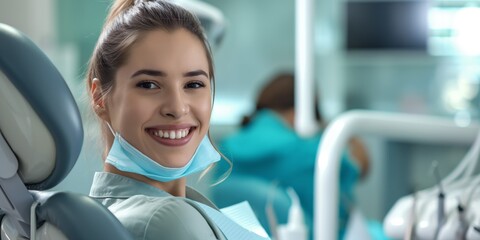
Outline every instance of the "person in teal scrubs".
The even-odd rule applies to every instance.
[[[247,239],[270,239],[250,232],[226,217],[205,197],[187,185],[186,177],[194,173],[206,171],[221,159],[220,154],[212,144],[209,135],[210,120],[213,102],[214,74],[210,48],[198,18],[192,13],[169,1],[127,0],[116,0],[113,5],[90,61],[86,79],[92,108],[99,121],[102,133],[104,152],[104,171],[96,173],[89,195],[108,207],[135,239],[211,240],[216,239],[236,239],[239,233],[244,234]]]
[[[294,106],[294,75],[289,73],[275,75],[270,82],[266,84],[259,94],[255,112],[251,117],[245,119],[240,130],[219,140],[220,150],[234,163],[231,178],[246,176],[254,176],[268,183],[277,184],[281,190],[291,186],[298,195],[305,213],[305,217],[311,235],[312,231],[314,188],[314,172],[317,149],[322,138],[321,131],[309,137],[303,137],[298,135],[293,128],[295,111]],[[340,176],[339,233],[342,237],[350,214],[349,210],[355,202],[354,189],[359,180],[367,174],[369,162],[366,151],[359,139],[352,139],[348,149],[341,159]],[[214,188],[213,201],[220,206],[224,205],[229,200],[224,197],[230,193],[224,191],[229,189],[229,179],[225,179],[224,189]],[[265,205],[259,205],[256,210],[262,224],[268,225],[265,212]],[[280,209],[276,208],[278,221],[285,223],[287,219],[288,208]],[[311,110],[316,112],[318,123],[322,125],[320,115],[317,108]],[[257,194],[252,193],[243,195],[246,200]],[[250,186],[250,192],[255,191],[255,186]],[[232,191],[239,191],[234,186]],[[255,198],[250,200],[256,202]]]

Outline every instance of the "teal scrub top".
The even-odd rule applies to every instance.
[[[93,183],[89,195],[99,201],[104,205],[114,214],[133,236],[136,239],[146,240],[159,239],[166,240],[170,239],[175,240],[201,240],[226,239],[221,231],[203,210],[196,205],[191,200],[202,203],[216,209],[219,209],[206,198],[198,192],[187,186],[186,198],[175,197],[166,192],[142,182],[126,177],[111,173],[103,172],[97,172],[94,177]]]
[[[248,175],[257,176],[272,182],[277,182],[284,187],[293,187],[299,196],[303,208],[307,217],[310,229],[312,229],[314,190],[314,173],[317,150],[323,134],[320,132],[309,138],[302,138],[274,112],[270,110],[262,110],[257,113],[249,124],[233,134],[222,139],[219,143],[221,152],[233,162],[232,175]],[[348,220],[349,210],[354,201],[354,187],[359,178],[359,170],[357,165],[349,159],[348,153],[342,156],[340,168],[339,211],[339,235],[341,240]]]

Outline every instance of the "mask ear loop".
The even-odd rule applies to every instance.
[[[215,149],[220,155],[221,156],[221,160],[219,161],[225,160],[229,166],[229,167],[226,172],[223,173],[218,179],[215,183],[209,185],[211,187],[215,186],[225,181],[232,171],[233,167],[233,164],[230,159],[229,159],[222,154],[213,143],[209,132],[208,133],[208,138],[210,142]],[[211,80],[211,86],[210,84],[211,90],[211,105],[212,109],[211,114],[212,115],[215,99],[215,87],[214,80]],[[219,164],[217,163],[219,162],[212,164],[209,166],[204,170],[202,172],[197,180],[197,184],[215,165]]]
[[[113,129],[109,123],[107,121],[106,123],[113,136],[115,136],[115,133]]]

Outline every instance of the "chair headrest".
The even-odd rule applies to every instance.
[[[53,187],[63,180],[73,167],[79,155],[83,141],[83,131],[81,119],[77,105],[64,79],[46,55],[30,40],[24,34],[9,26],[0,23],[0,132],[18,161],[18,173],[28,188],[36,190],[45,190]],[[4,163],[5,159],[0,159],[0,166]]]

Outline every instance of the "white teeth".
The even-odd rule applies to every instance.
[[[189,133],[189,129],[187,128],[188,129],[172,130],[161,130],[153,131],[153,133],[154,135],[162,138],[173,139],[180,139],[186,137]]]

